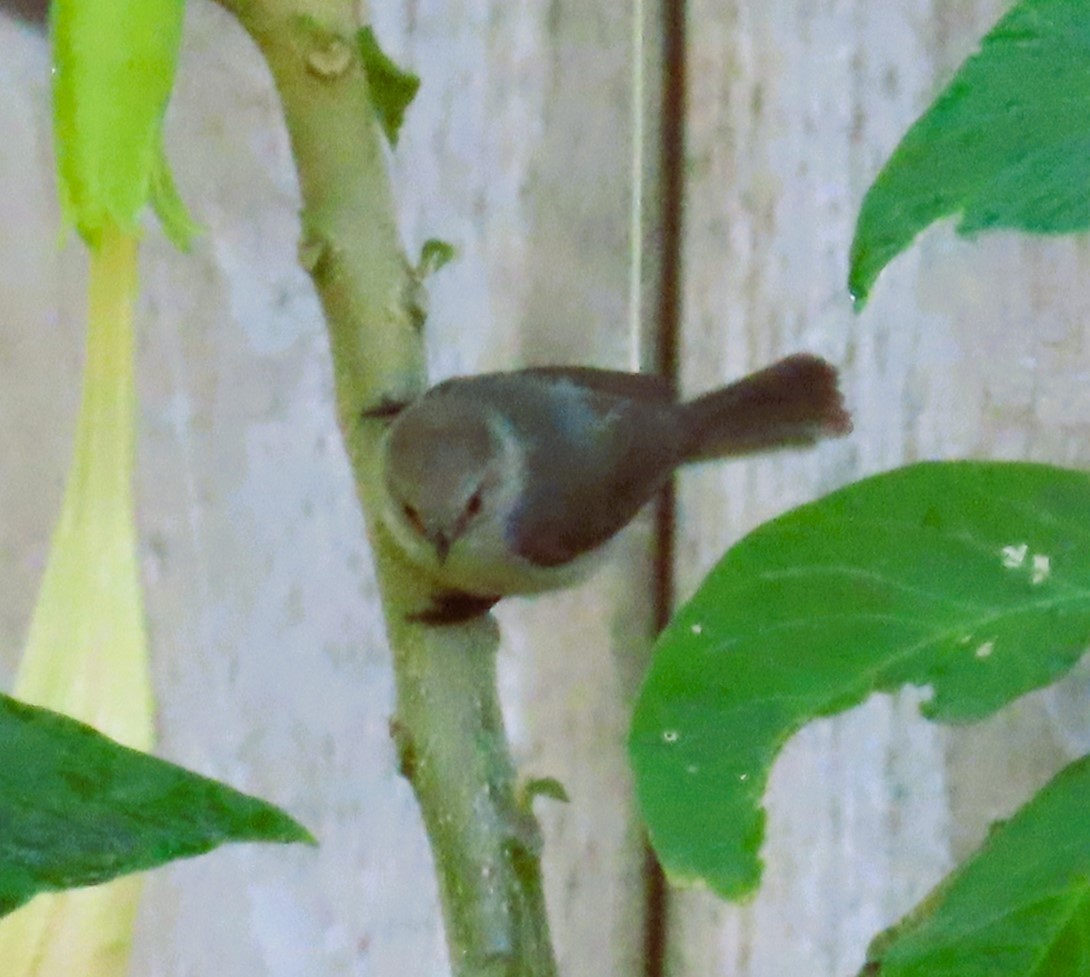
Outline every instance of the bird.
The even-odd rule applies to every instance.
[[[435,584],[435,604],[411,616],[429,625],[456,624],[485,613],[503,597],[538,593],[574,585],[593,571],[606,545],[664,486],[676,469],[685,465],[788,447],[801,447],[850,433],[852,424],[839,390],[837,368],[815,355],[799,353],[687,402],[679,399],[666,377],[585,367],[547,366],[451,378],[431,388],[416,400],[394,411],[382,443],[381,520],[410,561]]]

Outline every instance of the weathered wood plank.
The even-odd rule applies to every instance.
[[[191,257],[178,256],[153,230],[144,249],[139,380],[141,399],[138,492],[162,754],[285,805],[322,839],[319,852],[239,848],[154,873],[148,880],[132,974],[433,976],[447,972],[430,857],[409,789],[399,778],[385,724],[393,706],[389,663],[362,526],[333,416],[328,354],[317,303],[295,260],[298,200],[286,141],[267,74],[243,35],[217,7],[195,3],[187,13],[186,47],[168,125],[168,148],[183,195],[207,230]],[[638,354],[627,326],[630,99],[630,12],[613,4],[468,2],[382,6],[379,34],[393,55],[421,72],[425,83],[393,160],[406,240],[412,251],[433,234],[455,242],[461,258],[433,280],[429,342],[435,376],[545,362],[628,366]],[[635,824],[624,747],[628,710],[649,646],[647,523],[623,540],[615,560],[594,583],[572,594],[502,608],[504,698],[516,751],[527,775],[558,776],[573,796],[570,806],[538,802],[545,829],[548,900],[564,973],[636,974],[642,949],[642,840]],[[2,72],[16,72],[9,47],[25,53],[19,100],[3,100],[12,138],[0,206],[13,217],[0,230],[7,316],[0,348],[1,542],[4,669],[14,669],[66,470],[78,385],[82,321],[78,247],[53,257],[57,218],[51,187],[46,61],[42,38],[4,27]]]
[[[694,0],[691,9],[692,76],[685,341],[686,383],[696,391],[797,348],[814,350],[842,364],[857,428],[851,439],[803,456],[764,459],[697,473],[683,480],[680,571],[689,591],[727,545],[766,518],[852,479],[922,457],[1018,457],[1086,464],[1084,371],[1087,248],[1073,241],[1029,242],[1009,234],[959,242],[947,226],[930,231],[885,273],[865,314],[853,318],[844,286],[853,219],[863,192],[896,141],[1003,9],[1004,3],[934,4],[920,0],[878,5],[863,2],[724,4]],[[989,820],[1011,811],[1085,742],[1086,719],[1074,710],[1069,688],[1033,696],[973,730],[939,730],[915,716],[912,695],[878,698],[842,718],[813,725],[790,744],[772,775],[765,884],[754,902],[742,908],[722,906],[706,895],[684,894],[673,901],[670,973],[675,977],[805,974],[832,977],[856,973],[871,935],[901,914],[982,838]]]
[[[395,165],[407,237],[416,243],[434,234],[454,241],[461,260],[434,280],[429,345],[435,376],[544,363],[576,363],[629,369],[640,353],[628,328],[628,226],[631,119],[631,12],[625,5],[562,2],[447,4],[419,8],[411,25],[380,22],[425,75],[417,117],[408,127]],[[557,776],[570,792],[572,804],[538,803],[545,832],[547,897],[562,973],[638,974],[642,949],[643,843],[635,821],[624,747],[630,704],[647,654],[652,623],[649,522],[644,521],[620,542],[611,564],[590,584],[572,592],[501,606],[498,614],[504,634],[501,676],[516,753],[527,775]]]
[[[152,875],[132,974],[441,974],[446,971],[428,850],[385,732],[393,695],[365,542],[330,410],[331,382],[318,308],[294,260],[297,203],[289,156],[265,72],[243,37],[218,9],[194,4],[169,134],[180,186],[209,231],[191,259],[181,259],[151,233],[144,262],[139,499],[163,754],[285,804],[323,838],[319,853],[239,848]],[[682,479],[678,574],[687,593],[730,541],[769,516],[850,479],[920,457],[994,456],[1090,464],[1086,246],[1001,235],[966,244],[939,227],[886,272],[865,315],[853,318],[843,286],[853,215],[867,183],[901,133],[1003,8],[1002,2],[693,3],[683,372],[687,390],[703,390],[794,349],[809,348],[843,364],[857,425],[852,439],[811,453],[707,467]],[[442,235],[462,250],[432,286],[431,359],[436,376],[546,361],[628,365],[638,353],[626,325],[629,99],[628,10],[569,2],[472,3],[376,10],[389,49],[422,72],[426,83],[394,160],[407,242]],[[871,934],[905,909],[1066,758],[1086,749],[1086,671],[970,730],[941,731],[916,718],[911,696],[873,701],[844,718],[816,725],[790,745],[772,777],[766,884],[755,902],[739,910],[690,893],[673,899],[670,965],[673,976],[849,975]],[[642,667],[650,619],[647,521],[628,534],[603,576],[581,591],[504,608],[503,682],[511,731],[527,774],[559,776],[574,796],[570,807],[542,804],[549,899],[564,973],[637,974],[642,943],[640,852],[622,749],[629,702]],[[68,461],[82,330],[78,251],[56,255],[42,41],[5,23],[0,34],[5,140],[0,248],[7,320],[0,343],[0,562],[7,584],[0,599],[3,672],[14,670]]]

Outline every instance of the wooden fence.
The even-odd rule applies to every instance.
[[[1089,260],[1083,242],[992,235],[970,244],[937,227],[885,273],[865,314],[854,316],[845,287],[848,248],[860,197],[897,140],[1005,7],[997,0],[718,0],[689,0],[685,29],[686,139],[678,170],[662,164],[664,12],[646,0],[643,312],[634,329],[629,287],[633,64],[631,5],[593,0],[375,1],[378,36],[424,79],[392,163],[408,249],[435,235],[457,244],[460,259],[432,280],[429,346],[434,376],[552,361],[626,367],[674,358],[684,389],[696,393],[795,350],[812,350],[842,365],[856,433],[816,451],[703,468],[679,479],[674,561],[677,593],[687,595],[727,546],[762,520],[860,476],[926,457],[1028,458],[1079,466],[1090,462]],[[140,320],[139,512],[163,755],[285,805],[322,839],[318,852],[237,847],[149,876],[131,977],[436,977],[448,973],[429,852],[387,734],[393,687],[366,543],[332,410],[330,366],[317,302],[295,261],[298,205],[291,160],[267,73],[244,35],[218,7],[193,0],[179,85],[168,119],[168,148],[183,195],[207,231],[190,257],[179,256],[152,230],[145,249]],[[765,885],[753,903],[734,908],[701,893],[667,893],[661,918],[646,919],[644,849],[623,751],[629,710],[649,653],[655,618],[654,520],[648,514],[622,539],[616,559],[587,587],[501,608],[503,697],[516,752],[526,776],[558,776],[572,803],[538,802],[546,834],[548,899],[564,977],[641,976],[651,927],[661,927],[669,977],[846,977],[859,969],[868,938],[906,910],[1057,768],[1090,745],[1085,670],[970,729],[939,729],[916,716],[917,694],[876,698],[846,716],[810,726],[789,745],[771,779]],[[0,291],[5,309],[0,345],[0,674],[10,678],[19,655],[68,461],[82,344],[82,257],[74,246],[57,254],[45,43],[39,34],[0,20]],[[674,171],[682,177],[680,237],[662,222]],[[678,300],[664,315],[663,286]]]

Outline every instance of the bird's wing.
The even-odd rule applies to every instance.
[[[588,367],[568,366],[541,366],[516,371],[515,375],[534,376],[549,380],[566,381],[576,387],[613,397],[618,397],[640,401],[674,402],[677,398],[672,382],[667,378],[659,375],[616,371]]]
[[[540,566],[560,566],[597,547],[616,534],[663,485],[681,458],[680,418],[669,383],[659,377],[576,368],[540,368],[529,372],[542,380],[542,398],[558,412],[558,421],[543,431],[539,424],[528,438],[526,484],[522,504],[513,515],[509,529],[511,546],[517,554]],[[509,414],[518,427],[520,412],[517,407]]]

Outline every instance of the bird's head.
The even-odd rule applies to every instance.
[[[502,515],[499,507],[505,481],[515,474],[507,470],[508,454],[503,440],[488,415],[478,404],[438,398],[425,398],[404,411],[391,425],[385,448],[385,484],[392,512],[387,515],[431,549],[437,564],[445,564],[452,547],[483,522],[494,521]],[[398,534],[404,541],[405,531]]]

